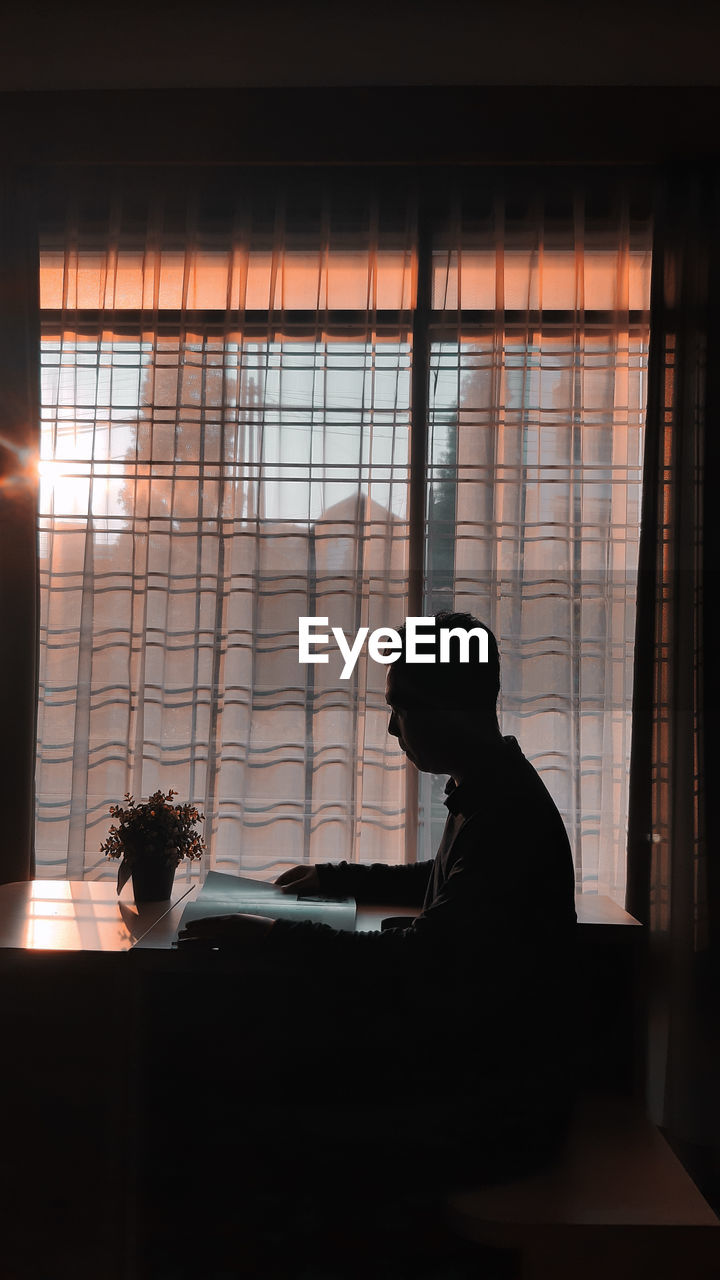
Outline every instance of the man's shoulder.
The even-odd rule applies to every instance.
[[[515,737],[503,738],[504,750],[496,754],[486,770],[466,779],[458,790],[456,814],[458,818],[450,861],[472,853],[476,846],[482,849],[484,855],[489,845],[503,848],[506,856],[537,859],[538,852],[544,847],[556,859],[571,866],[572,861],[569,840],[563,819],[553,798],[535,767],[525,756]]]
[[[514,811],[518,813],[518,802],[535,798],[536,802],[555,808],[554,802],[536,769],[523,753],[516,737],[508,735],[499,740],[498,745],[484,752],[460,784],[449,791],[447,805],[451,812],[469,819],[484,814],[489,817],[512,801]]]

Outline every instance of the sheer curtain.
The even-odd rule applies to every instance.
[[[117,178],[108,185],[71,180],[46,209],[42,259],[43,385],[40,537],[42,629],[38,755],[38,853],[43,875],[101,876],[108,805],[124,794],[173,787],[205,811],[210,866],[273,876],[288,862],[341,858],[395,861],[435,852],[442,780],[421,779],[418,840],[406,839],[405,763],[386,730],[383,668],[362,656],[350,681],[333,647],[327,665],[298,664],[298,617],[320,616],[347,632],[395,624],[407,613],[412,562],[422,565],[423,595],[412,608],[469,607],[497,631],[503,660],[502,720],[543,774],[566,819],[583,888],[622,893],[650,261],[648,213],[621,182],[504,177],[479,171],[462,188],[365,177],[257,174],[182,180]],[[410,522],[412,415],[414,486],[422,485],[424,510]],[[429,389],[427,417],[411,390]]]
[[[339,653],[331,651],[326,666],[298,662],[298,617],[325,616],[349,634],[405,614],[411,296],[413,288],[413,209],[407,200],[385,205],[365,192],[335,202],[324,182],[272,186],[240,181],[229,189],[205,180],[188,189],[168,183],[143,193],[131,182],[100,197],[95,189],[67,200],[43,242],[43,402],[40,531],[43,659],[41,668],[38,774],[38,847],[43,873],[93,877],[104,872],[98,846],[108,826],[108,803],[128,791],[138,796],[170,786],[202,808],[212,867],[274,876],[287,863],[343,856],[396,861],[403,856],[404,762],[395,742],[386,736],[383,669],[363,659],[343,683]]]
[[[717,1191],[720,1143],[718,991],[720,987],[718,821],[712,786],[717,767],[717,707],[716,618],[717,540],[713,483],[718,473],[717,415],[720,402],[720,376],[715,355],[720,336],[716,297],[720,279],[717,227],[720,214],[720,187],[716,168],[677,167],[665,176],[656,237],[657,269],[654,277],[650,379],[634,711],[633,772],[628,851],[628,909],[647,925],[648,947],[645,1038],[648,1101],[654,1120],[665,1128],[710,1196]]]
[[[428,599],[434,607],[453,601],[487,621],[501,640],[501,721],[505,733],[514,733],[555,797],[571,837],[578,888],[623,899],[633,657],[649,316],[651,225],[649,192],[603,178],[536,177],[532,185],[503,174],[489,191],[457,197],[444,229],[435,236],[431,344],[428,530],[427,539]],[[425,802],[434,809],[433,839],[442,818],[441,792],[424,784]]]

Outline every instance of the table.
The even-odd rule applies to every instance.
[[[176,935],[189,887],[181,883],[175,889],[170,902],[150,903],[136,906],[129,881],[118,897],[115,880],[82,881],[60,880],[35,880],[0,885],[0,947],[29,951],[104,952],[124,952],[136,947],[157,949],[170,947]]]
[[[115,880],[78,881],[49,879],[0,885],[0,949],[88,952],[122,952],[132,950],[168,950],[172,945],[187,901],[198,891],[200,885],[177,882],[170,902],[135,905],[130,881],[117,896]],[[608,938],[639,929],[638,922],[608,897],[578,894],[576,905],[581,932]],[[413,908],[381,905],[359,906],[357,910],[356,931],[364,932],[380,929],[382,920],[389,916],[412,918],[418,914]]]
[[[120,965],[114,980],[119,984],[145,980],[151,966],[157,973],[177,975],[201,962],[201,957],[172,949],[187,901],[199,891],[199,882],[176,881],[171,901],[135,906],[129,881],[118,898],[114,878],[94,881],[38,880],[0,886],[0,956],[3,966],[30,960],[35,953],[65,953],[67,961],[97,968]],[[577,1051],[586,1077],[597,1082],[611,1080],[624,1090],[635,1087],[643,1071],[638,1040],[642,930],[637,921],[608,897],[578,894],[576,901],[578,920],[578,968],[576,978],[579,993]],[[413,908],[381,905],[357,906],[355,932],[378,930],[387,916],[414,918],[417,913]],[[52,973],[48,970],[47,983],[63,983],[59,954]],[[121,960],[120,953],[130,953],[127,960]]]
[[[135,904],[130,881],[117,895],[115,880],[80,881],[47,879],[12,883],[0,886],[0,948],[27,951],[120,952],[132,950],[166,950],[172,947],[186,903],[199,891],[199,884],[176,883],[170,902]],[[412,908],[374,906],[357,908],[356,931],[380,929],[382,919],[391,915],[412,918],[418,913]]]
[[[222,956],[171,951],[189,888],[196,894],[198,887],[179,880],[170,902],[135,907],[129,883],[118,898],[114,879],[94,881],[40,880],[0,886],[0,1022],[5,1034],[4,1079],[7,1099],[0,1192],[5,1210],[3,1260],[18,1276],[72,1274],[75,1280],[128,1280],[144,1250],[143,1196],[138,1199],[139,1172],[184,1149],[184,1129],[216,1115],[223,1077],[208,1061],[208,1043],[201,1039],[188,1050],[184,1030],[187,1010],[207,1005],[206,992],[224,981]],[[264,1036],[270,1039],[270,1064],[285,1072],[283,1017],[292,1015],[293,993],[283,977],[265,973],[258,957],[239,981],[240,1005],[252,1050],[246,1058],[251,1065]],[[578,899],[581,932],[602,939],[614,933],[628,945],[644,931],[609,899]],[[378,929],[384,916],[414,915],[413,909],[379,905],[358,908],[356,930]],[[599,968],[605,984],[608,960],[617,952],[632,953],[634,946],[600,946]],[[37,1209],[41,1209],[43,1229],[37,1232]],[[151,1091],[158,1079],[157,1106]],[[296,1020],[306,1017],[301,1001]],[[167,1136],[179,1123],[179,1136]]]

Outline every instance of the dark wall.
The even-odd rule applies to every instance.
[[[25,162],[299,162],[461,163],[466,162],[648,162],[717,152],[720,82],[720,6],[696,0],[613,0],[583,6],[572,0],[445,0],[433,6],[414,0],[124,0],[114,5],[93,0],[30,0],[4,7],[0,35],[0,161]]]
[[[432,5],[414,0],[221,0],[128,0],[114,4],[95,0],[30,0],[3,6],[0,46],[0,90],[157,88],[328,85],[458,85],[487,84],[708,85],[720,83],[720,7],[701,0],[608,0],[594,5],[565,0],[448,0]],[[56,119],[47,119],[48,131],[58,128]]]
[[[333,164],[445,166],[449,164],[652,164],[718,155],[720,144],[720,87],[505,86],[471,86],[274,88],[0,92],[0,159],[22,165],[63,166],[69,164]]]

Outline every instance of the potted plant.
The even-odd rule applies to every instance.
[[[110,816],[115,820],[99,850],[109,857],[121,859],[118,870],[117,893],[132,875],[135,902],[163,901],[170,898],[177,865],[182,858],[199,859],[205,849],[205,843],[194,825],[205,817],[192,804],[174,804],[173,800],[177,793],[171,789],[166,795],[159,789],[145,802],[136,805],[131,794],[125,793],[125,805],[110,806]]]

